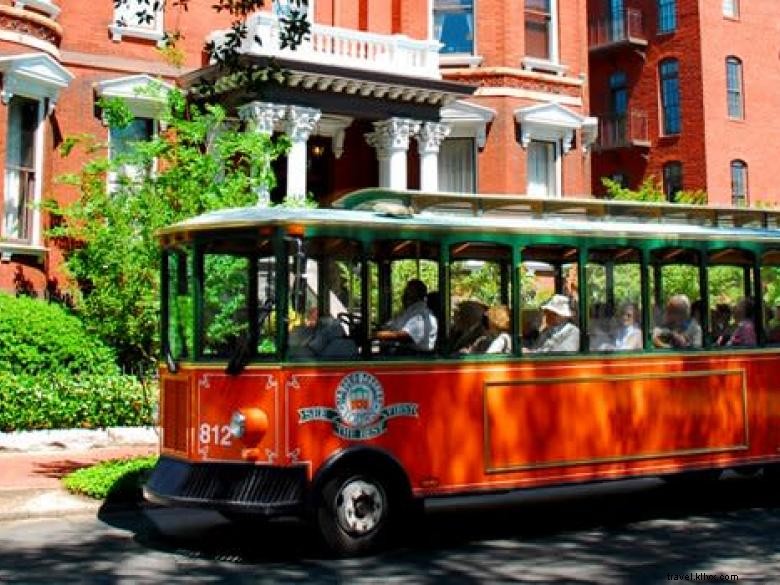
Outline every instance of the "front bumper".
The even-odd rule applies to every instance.
[[[304,508],[307,480],[305,467],[286,467],[266,466],[244,463],[194,463],[169,457],[161,456],[144,488],[144,495],[147,500],[165,505],[199,507],[227,511],[246,512],[269,516],[292,515],[300,514]]]

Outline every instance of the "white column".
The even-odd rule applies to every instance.
[[[291,141],[291,146],[287,156],[287,200],[292,201],[304,201],[307,195],[307,141],[316,126],[321,114],[320,110],[313,108],[289,106],[283,129]]]
[[[375,131],[365,135],[367,143],[376,149],[376,153],[379,165],[379,187],[397,190],[407,190],[407,155],[410,137],[418,131],[420,123],[411,119],[399,118],[391,118],[378,122],[374,122]]]
[[[420,159],[420,191],[435,192],[439,190],[438,177],[438,156],[441,143],[449,134],[451,130],[450,126],[444,123],[438,122],[425,122],[416,137]]]
[[[286,111],[286,106],[272,103],[254,101],[242,106],[238,109],[239,117],[243,120],[247,121],[250,130],[270,137],[273,133],[277,124],[284,118]],[[257,190],[257,205],[261,207],[267,207],[270,203],[270,192],[267,184],[261,184]],[[263,163],[264,169],[263,175],[270,164],[270,160],[266,159]]]

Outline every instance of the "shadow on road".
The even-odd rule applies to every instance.
[[[359,560],[363,567],[378,567],[391,559],[394,567],[421,568],[437,559],[479,557],[481,552],[498,564],[514,560],[547,557],[552,564],[593,560],[604,567],[644,567],[660,579],[668,572],[683,573],[714,566],[722,560],[750,556],[764,550],[770,558],[780,540],[780,491],[777,483],[754,478],[666,485],[660,480],[634,490],[586,489],[574,497],[559,498],[543,492],[515,505],[490,508],[429,512],[408,530],[399,547],[376,558]],[[136,540],[145,547],[198,558],[248,564],[325,562],[327,555],[318,546],[312,529],[300,522],[288,521],[231,523],[212,513],[157,510],[122,518],[106,513],[101,514],[102,521],[134,531]],[[483,566],[487,580],[495,566]]]
[[[87,518],[21,524],[11,538],[0,530],[0,583],[34,583],[86,582],[91,583],[277,582],[294,583],[494,583],[517,582],[552,583],[665,583],[669,574],[705,573],[739,575],[741,582],[780,583],[780,492],[778,484],[755,478],[672,486],[656,481],[626,490],[613,483],[606,492],[590,486],[573,497],[540,492],[531,499],[510,507],[428,513],[408,531],[400,547],[377,556],[358,559],[332,559],[323,554],[309,528],[298,521],[232,524],[214,512],[140,507],[133,509],[104,506],[97,521]]]

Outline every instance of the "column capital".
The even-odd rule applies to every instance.
[[[451,125],[441,122],[425,122],[421,127],[416,137],[420,154],[438,153],[442,141],[451,133]]]
[[[284,130],[292,142],[306,142],[311,134],[314,130],[321,116],[321,110],[314,108],[295,106],[288,106],[287,115],[284,122]]]
[[[276,124],[285,118],[286,110],[286,106],[267,102],[253,101],[238,108],[238,114],[240,119],[246,121],[252,129],[256,132],[269,135],[273,134]]]
[[[373,123],[375,130],[364,135],[368,144],[377,149],[377,154],[380,158],[389,156],[394,151],[408,150],[410,140],[411,136],[417,133],[420,127],[420,122],[411,119],[401,118],[392,118]]]

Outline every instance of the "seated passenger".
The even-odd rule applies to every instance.
[[[629,302],[623,304],[618,312],[619,320],[619,325],[615,333],[614,342],[610,349],[618,351],[624,351],[641,350],[643,347],[642,330],[638,323],[640,313],[636,304]]]
[[[732,313],[731,308],[727,303],[718,303],[712,314],[712,336],[715,345],[724,346],[728,343],[730,338],[733,333],[733,328],[731,322]]]
[[[777,305],[775,308],[774,318],[770,319],[768,324],[767,339],[770,343],[776,343],[780,342],[780,305]]]
[[[601,351],[614,349],[613,337],[612,333],[613,325],[611,312],[609,306],[605,303],[595,303],[591,305],[590,316],[588,323],[588,331],[589,347],[591,351]]]
[[[343,326],[334,318],[329,316],[318,318],[318,312],[316,307],[308,311],[305,325],[291,329],[289,339],[290,357],[297,358],[345,359],[354,359],[358,357],[357,345],[353,340],[346,337]]]
[[[510,354],[512,349],[512,342],[510,333],[511,327],[511,318],[509,308],[504,305],[499,305],[494,307],[490,307],[485,315],[487,323],[487,331],[484,336],[477,340],[469,353],[502,354]]]
[[[403,312],[390,321],[383,330],[378,331],[376,335],[377,339],[389,345],[390,349],[401,353],[412,352],[429,353],[434,351],[437,337],[438,325],[437,319],[426,304],[427,288],[423,282],[417,279],[413,279],[407,282],[402,296]]]
[[[734,311],[734,317],[738,324],[727,343],[728,346],[756,346],[757,339],[754,322],[754,306],[752,300],[748,298],[743,298],[736,305]]]
[[[580,329],[570,321],[573,315],[569,298],[563,295],[555,294],[546,304],[541,307],[544,315],[544,326],[534,346],[528,351],[534,353],[571,352],[580,350]]]
[[[687,296],[683,294],[678,294],[670,297],[667,303],[663,318],[663,325],[655,328],[653,332],[653,344],[659,348],[700,348],[702,344],[702,330],[698,322],[691,317],[691,304]]]
[[[454,311],[452,328],[449,341],[445,350],[446,354],[450,355],[456,353],[469,353],[471,348],[476,341],[485,335],[486,331],[484,320],[487,307],[483,303],[473,300],[460,301]]]

